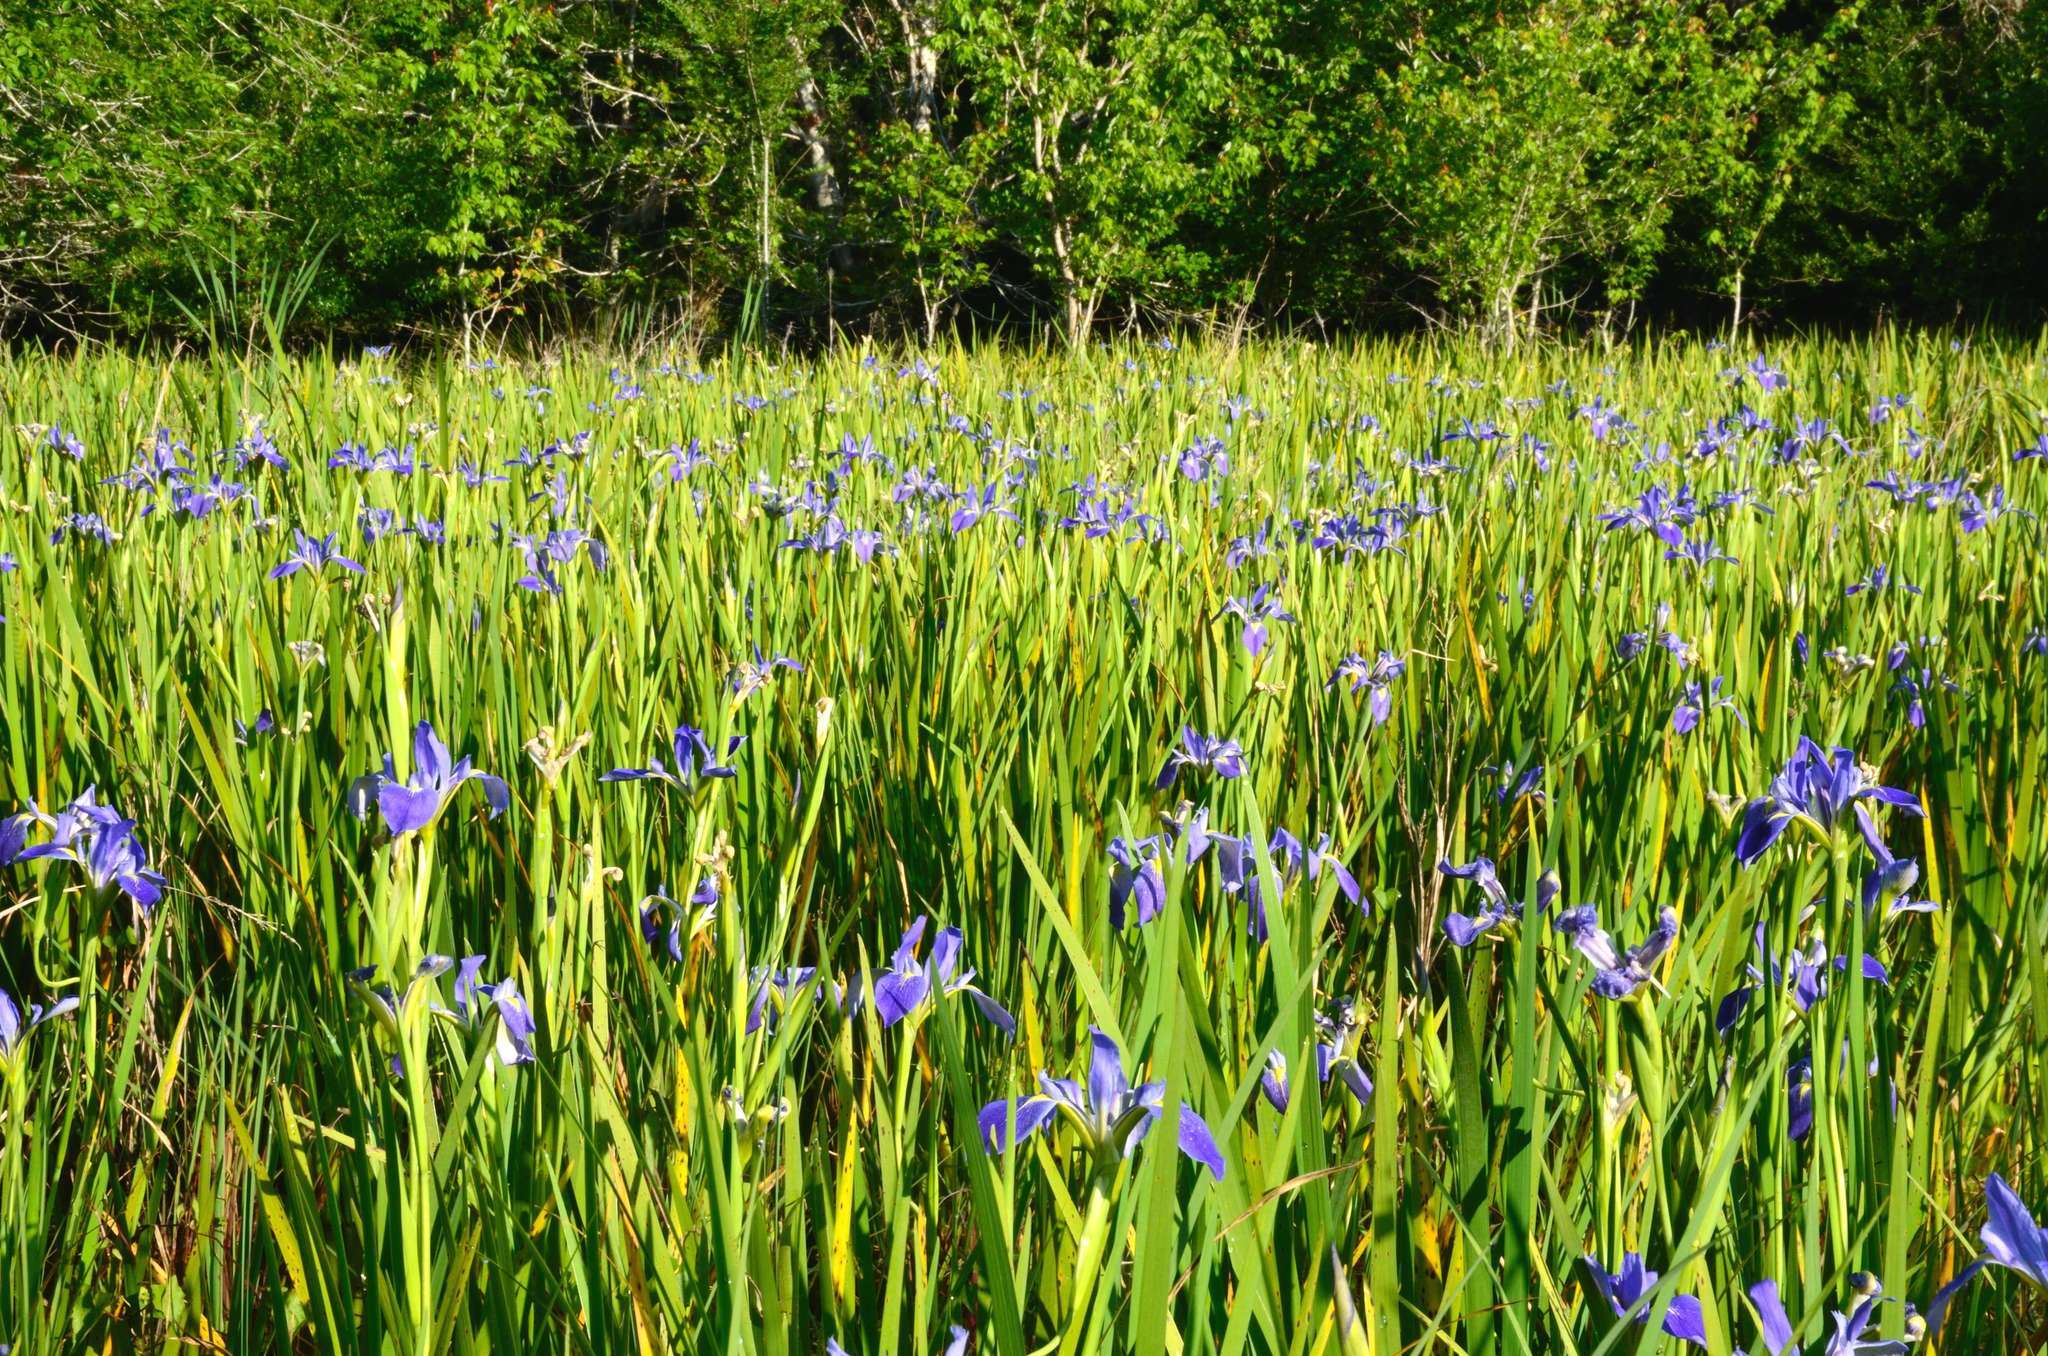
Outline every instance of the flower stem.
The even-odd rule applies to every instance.
[[[1087,1205],[1077,1247],[1073,1304],[1060,1345],[1060,1356],[1073,1356],[1080,1350],[1088,1329],[1095,1283],[1102,1266],[1109,1235],[1109,1167],[1101,1167],[1092,1176]]]

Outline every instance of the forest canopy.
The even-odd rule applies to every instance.
[[[1448,322],[1510,337],[1536,328],[1671,323],[1720,328],[1743,319],[1856,324],[1883,317],[2038,321],[2048,294],[2048,17],[2022,0],[1701,3],[1697,0],[690,0],[431,3],[426,0],[0,0],[0,335],[144,335],[268,324],[296,332],[384,336],[400,328],[680,320],[703,332],[856,331],[895,339],[1048,324],[1073,337],[1116,324],[1271,323],[1310,330]]]

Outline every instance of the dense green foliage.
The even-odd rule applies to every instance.
[[[929,1356],[962,1324],[973,1353],[1671,1353],[1589,1289],[1578,1259],[1637,1252],[1700,1305],[1713,1356],[1758,1343],[1747,1286],[1775,1280],[1811,1354],[1860,1270],[1921,1305],[1977,1252],[1987,1172],[2048,1207],[2037,1128],[2048,1112],[2048,630],[2042,556],[2048,349],[1885,336],[1796,346],[1753,370],[1695,344],[1528,349],[1507,367],[1479,345],[1141,345],[1086,352],[658,362],[4,357],[0,369],[0,613],[0,832],[98,787],[168,880],[151,913],[62,858],[0,864],[0,989],[80,1006],[0,1045],[0,1338],[19,1356],[110,1350],[381,1353],[698,1352]],[[973,1119],[983,1104],[1084,1072],[1092,1024],[1214,1132],[1221,1177],[1182,1160],[1165,1125],[1128,1157],[1098,1155],[1065,1123],[992,1155]],[[1868,807],[1931,913],[1855,906],[1870,853],[1845,817],[1735,864],[1737,823],[1804,735],[1852,750],[1909,804]],[[486,1016],[462,1026],[416,1000],[387,1013],[353,967],[399,986],[424,954],[477,955],[531,1005],[534,1060],[500,1068]],[[867,993],[918,916],[963,929],[961,964],[1018,1019],[1013,1040],[954,998],[888,1026]],[[467,786],[426,829],[392,835],[382,790],[351,815],[350,785],[392,752],[397,777],[421,773],[418,720],[511,790],[502,814]],[[1111,926],[1119,849],[1193,818],[1250,844],[1256,888],[1218,842],[1194,865],[1164,852],[1154,919]],[[1994,1269],[1957,1296],[1939,1349],[2011,1353],[2042,1339],[2042,1296]],[[1569,902],[1634,944],[1669,906],[1677,941],[1619,1001],[1554,926]],[[1684,539],[1719,545],[1698,565],[1601,512],[1689,484]],[[684,723],[736,774],[679,787],[599,778],[661,756]],[[1458,947],[1446,920],[1485,913],[1482,887],[1438,871],[1486,855],[1526,914]],[[1185,725],[1241,744],[1244,775],[1154,780]],[[1756,929],[1828,993],[1767,982],[1723,1033],[1715,1020],[1757,956]],[[1317,1018],[1357,1000],[1332,1037],[1373,1086],[1316,1081]],[[1286,610],[1254,653],[1230,604],[1263,584]],[[361,563],[275,575],[301,527]],[[1279,825],[1331,854],[1305,876],[1267,848]],[[1384,652],[1407,666],[1354,685],[1342,661]],[[1274,1051],[1293,1073],[1284,1113],[1260,1091]],[[714,909],[638,914],[659,886]],[[1861,948],[1883,973],[1825,965]],[[794,965],[828,982],[761,985]]]
[[[1741,314],[1865,320],[1879,314],[2038,320],[2048,285],[2048,8],[2017,0],[1421,0],[1359,5],[1256,0],[503,0],[457,5],[419,0],[0,0],[0,329],[241,330],[282,309],[299,329],[374,337],[414,325],[638,334],[656,326],[818,336],[833,328],[927,338],[955,326],[1265,320],[1310,329],[1446,317],[1508,336],[1554,322],[1619,329],[1648,314],[1721,329]]]

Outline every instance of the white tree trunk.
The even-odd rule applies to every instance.
[[[801,114],[797,130],[809,168],[812,204],[820,212],[837,212],[842,200],[828,141],[823,130],[823,97],[815,78],[807,75],[797,92]],[[796,48],[796,39],[792,36],[792,46]]]

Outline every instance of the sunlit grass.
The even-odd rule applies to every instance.
[[[80,998],[0,1062],[0,1337],[19,1354],[152,1348],[393,1352],[940,1352],[957,1324],[986,1352],[1675,1352],[1654,1325],[1617,1324],[1580,1266],[1634,1252],[1701,1305],[1711,1350],[1761,1349],[1746,1287],[1775,1279],[1811,1353],[1862,1271],[1918,1304],[1977,1253],[1987,1171],[2048,1205],[2033,1127],[2046,1115],[2048,678],[2039,521],[2017,512],[1969,533],[1955,493],[1904,504],[1864,483],[1894,474],[2041,511],[2042,346],[1885,333],[1769,349],[1786,390],[1726,372],[1753,357],[1684,343],[1494,355],[1455,345],[1113,347],[1086,355],[958,350],[938,355],[609,359],[0,357],[0,407],[20,437],[1,461],[0,809],[64,806],[88,786],[134,821],[167,892],[150,917],[61,860],[0,866],[0,984],[25,1003]],[[1802,734],[1852,751],[1927,811],[1878,816],[1936,910],[1853,922],[1869,855],[1846,821],[1829,845],[1794,831],[1747,869],[1733,858],[1742,803],[1764,793]],[[1164,1080],[1166,1121],[1125,1158],[1058,1121],[1001,1155],[978,1142],[983,1106],[1086,1071],[1091,1025],[1115,1039],[1134,1078]],[[389,1023],[350,969],[399,988],[426,954],[482,955],[532,1009],[535,1060],[502,1066],[489,1014],[468,1028],[414,1005]],[[391,751],[402,780],[418,721],[511,789],[504,814],[464,787],[426,830],[394,838],[346,794]],[[1013,1041],[956,996],[889,1026],[867,993],[918,916],[963,930],[960,966],[1018,1021]],[[1112,839],[1135,842],[1196,811],[1258,848],[1243,868],[1163,853],[1152,922],[1111,929]],[[1715,1016],[1754,961],[1759,923],[1773,954],[1863,940],[1889,982],[1839,976],[1810,1012],[1768,983],[1725,1037]],[[1608,1000],[1550,919],[1581,903],[1624,945],[1674,909],[1679,939],[1631,999]],[[1954,1301],[1942,1350],[2021,1350],[2048,1316],[2018,1278],[1996,1271]],[[195,520],[158,488],[103,484],[153,449],[158,427],[189,447],[174,460],[254,492]],[[1681,534],[1734,559],[1693,565],[1595,515],[1689,483],[1703,511]],[[1485,855],[1524,914],[1461,950],[1442,925],[1487,901],[1436,867]],[[1240,745],[1245,775],[1157,777],[1184,727]],[[600,783],[606,770],[668,763],[681,724],[734,776]],[[1338,1041],[1373,1090],[1316,1080],[1317,1014],[1356,1000]],[[1820,1042],[1854,1049],[1875,1075],[1821,1062],[1805,1136],[1786,1070]],[[782,546],[820,530],[826,499],[845,527],[882,534],[872,560]],[[599,542],[548,566],[552,594],[512,538],[575,526]],[[1225,604],[1265,584],[1283,611],[1255,656]],[[894,493],[911,467],[1007,511],[952,530],[964,500]],[[361,564],[271,578],[301,528]],[[1333,513],[1406,530],[1357,551],[1311,544]],[[415,474],[327,468],[342,446],[417,449]],[[1171,1149],[1184,1101],[1215,1136],[1221,1178]],[[1264,848],[1280,827],[1347,868],[1299,878]],[[1104,535],[1065,526],[1089,477],[1111,489]],[[1700,456],[1701,430],[1746,406],[1770,420]],[[1354,690],[1339,666],[1385,652],[1407,668]],[[1722,680],[1702,710],[1691,734],[1673,729],[1686,684]],[[760,975],[798,966],[829,980],[776,986],[754,1031]],[[264,429],[291,468],[222,457]],[[1259,1088],[1275,1050],[1291,1075],[1284,1114]],[[801,664],[735,685],[756,650]],[[662,886],[674,904],[643,942],[641,903]],[[1880,565],[1914,590],[1849,591]],[[95,511],[117,540],[53,530]],[[1595,400],[1633,425],[1596,438]]]

